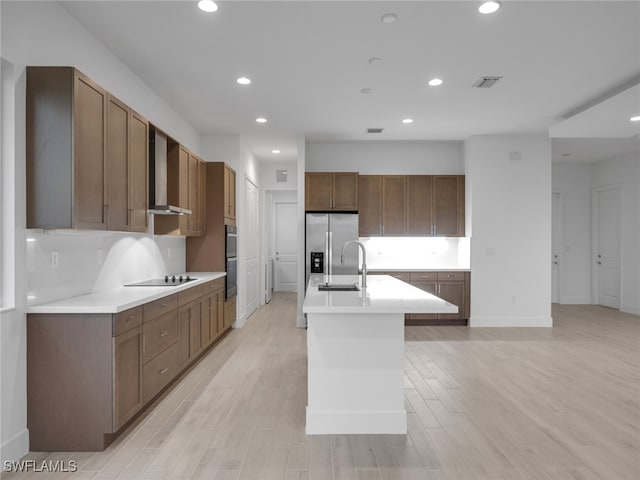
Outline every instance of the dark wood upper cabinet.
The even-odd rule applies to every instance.
[[[433,201],[433,177],[428,175],[412,175],[407,177],[407,235],[413,235],[428,236],[433,235],[433,215],[432,211]]]
[[[147,121],[80,72],[72,67],[27,67],[26,123],[27,181],[27,228],[64,228],[145,232],[147,229],[148,125]]]
[[[27,67],[26,98],[27,228],[60,228],[107,229],[106,206],[106,122],[107,92],[73,67]]]
[[[406,235],[406,176],[396,176],[386,175],[382,177],[382,235]]]
[[[236,218],[236,172],[232,168],[225,164],[224,167],[224,218],[228,220],[229,224],[235,224]]]
[[[409,175],[405,176],[395,175],[360,175],[359,184],[359,202],[360,236],[396,236],[400,235],[417,236],[465,236],[465,175]]]
[[[305,211],[358,211],[358,174],[353,172],[325,172],[319,173],[315,172],[305,174]]]
[[[382,234],[382,177],[379,175],[360,175],[358,182],[359,227],[359,235],[363,237],[374,236],[378,236]]]
[[[434,231],[433,235],[440,236],[464,236],[465,232],[465,177],[462,175],[453,175],[449,176],[433,176],[433,217]]]

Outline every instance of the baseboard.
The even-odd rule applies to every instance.
[[[639,306],[623,304],[620,309],[623,312],[632,314],[636,315],[640,315],[640,308]]]
[[[0,455],[1,463],[3,466],[5,461],[15,461],[19,460],[29,452],[29,433],[27,429],[25,429],[0,446]]]
[[[576,305],[591,304],[592,301],[590,296],[564,296],[560,298],[560,304],[572,305]]]
[[[298,316],[296,322],[296,326],[299,328],[305,328],[306,326],[306,320],[303,314],[302,316]]]
[[[553,327],[553,319],[550,317],[472,317],[469,320],[469,326],[472,327]]]
[[[245,324],[248,318],[249,317],[245,314],[238,318],[236,320],[232,325],[232,328],[242,328]]]

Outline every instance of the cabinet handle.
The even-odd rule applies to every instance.
[[[131,321],[135,319],[134,315],[130,315],[127,319],[126,322],[127,322]]]
[[[161,331],[159,334],[160,337],[163,337],[167,335],[168,333],[168,331]]]
[[[448,278],[452,278],[456,275],[452,274],[448,274],[447,276]]]
[[[167,368],[163,368],[165,369],[160,370],[159,374],[162,375],[163,375],[168,372],[169,369]]]
[[[419,275],[419,278],[428,278],[431,276],[427,275]]]
[[[160,306],[160,308],[164,309],[165,307],[166,309],[166,304],[164,303],[163,302]]]

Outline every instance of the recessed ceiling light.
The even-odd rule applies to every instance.
[[[237,83],[241,85],[248,85],[252,82],[251,81],[249,78],[245,77],[240,77],[237,79]]]
[[[373,64],[371,65],[377,64],[381,64],[383,60],[379,57],[373,57],[368,60],[369,64]]]
[[[388,24],[393,23],[397,20],[397,15],[393,13],[386,13],[388,14],[384,14],[381,18],[382,23]]]
[[[359,91],[363,94],[368,94],[372,93],[372,89],[370,88],[364,88]]]
[[[203,11],[208,13],[212,13],[218,10],[218,7],[216,3],[212,0],[200,0],[197,4],[199,8]]]
[[[275,154],[280,154],[281,152],[280,150],[276,149],[272,150],[272,153]]]
[[[632,117],[631,116],[630,121],[635,122],[636,122],[640,121],[640,115],[637,115]]]
[[[434,78],[428,81],[428,85],[433,86],[437,86],[442,85],[443,81],[442,79],[438,78]]]
[[[405,124],[409,124],[413,123],[413,119],[409,118],[406,118],[402,120],[402,123]]]
[[[487,1],[483,3],[482,3],[478,9],[479,12],[483,14],[490,14],[495,12],[499,9],[501,5],[500,2],[496,1]]]
[[[257,119],[256,117],[256,122],[259,123],[266,123],[267,121],[267,119],[263,117],[258,117]]]

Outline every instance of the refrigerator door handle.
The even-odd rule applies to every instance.
[[[333,232],[329,232],[328,235],[328,255],[329,271],[329,275],[333,275],[333,247],[332,249],[333,241]]]
[[[329,254],[329,232],[325,232],[325,241],[324,258],[324,262],[323,271],[325,275],[329,274],[330,263]]]

